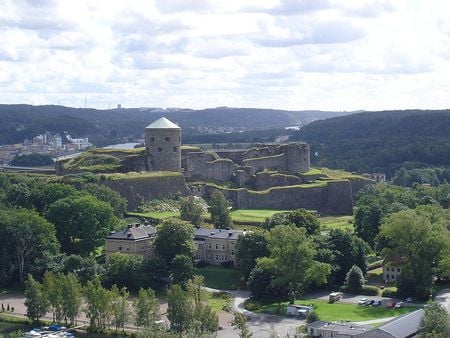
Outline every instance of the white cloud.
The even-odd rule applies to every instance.
[[[110,102],[131,106],[179,106],[197,108],[220,105],[296,109],[336,109],[445,108],[450,106],[448,91],[450,87],[450,27],[448,23],[449,3],[444,0],[429,1],[345,0],[230,0],[224,1],[202,0],[76,0],[0,0],[2,9],[0,13],[0,102],[9,103],[62,104],[83,107],[85,95],[91,107],[106,108]]]

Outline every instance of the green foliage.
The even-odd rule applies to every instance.
[[[318,156],[311,156],[312,163],[317,166],[324,166],[334,168],[342,168],[349,171],[366,172],[384,172],[390,177],[396,170],[410,162],[438,166],[450,166],[450,142],[448,138],[450,131],[450,114],[448,110],[438,111],[424,111],[412,110],[404,111],[366,112],[312,122],[293,135],[289,140],[302,140],[310,143],[312,155],[317,152]]]
[[[271,230],[267,237],[269,253],[271,254],[267,257],[262,257],[257,259],[257,267],[271,271],[274,275],[272,282],[274,286],[286,286],[291,284],[295,292],[300,293],[313,284],[318,285],[326,283],[331,268],[328,264],[319,262],[313,259],[316,253],[315,246],[312,240],[307,237],[305,228],[298,228],[289,224],[288,226],[277,226]]]
[[[114,253],[109,257],[105,266],[104,283],[105,286],[110,287],[115,284],[120,288],[126,287],[131,290],[135,291],[139,289],[141,281],[140,274],[142,261],[142,257],[123,253]]]
[[[156,322],[161,318],[160,312],[160,308],[158,299],[156,299],[154,291],[151,289],[144,289],[140,288],[137,301],[134,302],[134,307],[136,315],[136,326],[155,331],[157,324]]]
[[[180,215],[181,219],[187,221],[191,222],[194,226],[200,226],[203,222],[203,214],[205,210],[205,206],[200,199],[193,196],[189,196],[181,199],[180,211]]]
[[[263,222],[262,226],[267,229],[270,229],[278,225],[286,225],[291,224],[297,227],[306,229],[308,235],[313,235],[319,233],[320,225],[319,220],[311,213],[304,209],[298,209],[293,211],[280,213],[274,215]]]
[[[210,213],[212,222],[215,227],[224,229],[233,227],[233,223],[230,216],[229,211],[229,205],[223,194],[220,191],[216,190],[211,195],[209,211]]]
[[[379,228],[381,224],[383,216],[382,209],[377,205],[372,203],[370,204],[361,206],[356,210],[354,228],[355,226],[355,233],[361,238],[365,241],[373,248],[375,245],[375,239],[379,232]]]
[[[114,156],[106,154],[99,154],[94,151],[87,151],[82,154],[71,159],[63,163],[64,169],[69,170],[78,170],[94,172],[110,172],[118,169],[121,165],[120,159]]]
[[[145,213],[154,212],[179,212],[181,207],[181,203],[179,199],[171,199],[165,198],[163,199],[154,199],[146,202],[143,205],[139,206],[138,211],[141,212],[147,212]]]
[[[124,198],[117,192],[106,186],[92,183],[84,185],[83,190],[89,193],[95,197],[99,200],[109,203],[112,207],[116,216],[121,218],[125,214],[127,207],[127,200]]]
[[[195,250],[195,245],[193,239],[193,228],[191,224],[187,222],[174,219],[168,219],[158,226],[158,235],[154,243],[154,250],[156,255],[165,260],[166,264],[172,262],[176,255],[184,255],[189,257],[193,257]]]
[[[44,166],[53,166],[54,164],[53,160],[49,155],[35,154],[32,154],[28,155],[16,155],[11,162],[10,165],[15,166],[33,167]]]
[[[110,292],[112,301],[112,321],[114,324],[116,331],[120,328],[124,331],[125,324],[128,322],[131,317],[131,308],[129,302],[129,293],[125,287],[119,290],[114,284]]]
[[[400,186],[411,187],[415,184],[429,184],[433,186],[437,186],[442,183],[450,181],[450,168],[426,168],[406,169],[402,167],[395,173],[395,177],[393,179],[393,183]]]
[[[193,315],[193,306],[190,298],[187,292],[183,291],[183,289],[178,285],[173,285],[168,291],[167,297],[168,305],[168,314],[167,316],[171,324],[171,330],[177,332],[182,333],[188,331],[192,323]]]
[[[311,311],[307,314],[306,318],[306,322],[309,323],[310,323],[320,320],[319,316],[315,311]]]
[[[116,227],[118,221],[110,204],[99,200],[89,194],[85,196],[68,197],[57,201],[49,207],[47,218],[56,225],[57,235],[59,242],[60,240],[62,250],[68,254],[77,253],[86,256],[93,252],[98,246],[102,245],[107,234]]]
[[[42,286],[39,282],[35,281],[31,275],[28,275],[27,279],[25,283],[25,305],[27,308],[27,317],[33,321],[37,321],[46,314],[49,306],[49,303]]]
[[[351,292],[357,293],[361,290],[364,283],[364,277],[363,273],[360,268],[356,265],[353,265],[351,269],[348,271],[346,276],[345,283],[347,290]]]
[[[111,318],[113,309],[112,300],[112,295],[110,291],[102,287],[99,279],[97,278],[92,281],[88,282],[84,290],[85,299],[86,303],[86,308],[85,310],[90,322],[89,326],[92,331],[101,330],[106,328]]]
[[[419,333],[418,337],[423,338],[442,338],[450,336],[450,318],[448,313],[444,306],[436,302],[431,302],[424,307],[425,312],[424,316],[421,321],[419,327]]]
[[[234,328],[240,332],[238,333],[240,338],[250,338],[252,335],[247,325],[247,321],[244,315],[240,313],[235,313],[234,320],[233,324],[237,327]]]
[[[252,232],[247,233],[247,234],[239,236],[237,240],[235,246],[235,260],[237,267],[246,280],[249,276],[251,271],[256,265],[256,258],[267,256],[269,252],[267,248],[267,241],[264,235],[260,233]]]
[[[382,293],[382,297],[389,297],[393,298],[398,297],[397,291],[396,287],[395,289],[384,289]]]
[[[192,261],[192,258],[185,255],[176,255],[171,263],[171,268],[173,280],[173,283],[180,285],[185,288],[187,281],[193,277],[195,272]]]
[[[6,284],[7,282],[15,279],[22,285],[26,276],[37,259],[46,254],[56,254],[58,250],[58,243],[56,239],[54,226],[34,211],[25,209],[5,209],[0,214],[0,249],[1,253],[0,260],[0,273],[2,276],[2,282]]]
[[[449,231],[444,220],[433,214],[433,208],[419,208],[415,210],[400,211],[386,218],[380,229],[380,243],[384,245],[383,254],[387,259],[394,257],[402,257],[404,262],[398,285],[398,292],[400,296],[414,296],[421,299],[427,299],[430,295],[434,272],[442,259],[450,255],[450,238]]]

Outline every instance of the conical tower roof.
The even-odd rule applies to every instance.
[[[145,129],[181,129],[180,127],[166,118],[165,117],[161,117],[161,118],[155,121],[146,127]]]

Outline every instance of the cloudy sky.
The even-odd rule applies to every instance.
[[[86,97],[88,106],[99,108],[115,107],[119,102],[125,107],[183,107],[198,108],[222,106],[333,110],[427,108],[450,108],[450,2],[446,0],[339,0],[75,0],[0,0],[0,103],[59,104],[78,107],[84,106]]]

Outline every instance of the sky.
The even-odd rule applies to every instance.
[[[55,104],[77,107],[113,108],[120,104],[124,107],[179,107],[196,109],[221,106],[271,108],[295,110],[313,109],[347,111],[362,109],[374,110],[419,108],[424,109],[450,108],[450,1],[444,0],[125,0],[0,0],[0,103]]]

